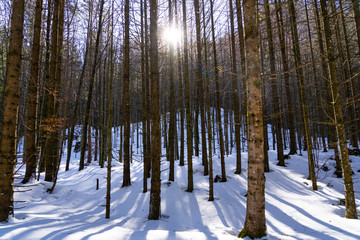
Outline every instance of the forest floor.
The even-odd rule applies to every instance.
[[[197,240],[234,239],[243,226],[246,213],[247,174],[247,153],[242,153],[243,172],[239,175],[235,175],[235,158],[233,154],[226,157],[227,182],[214,184],[215,201],[208,202],[208,176],[204,176],[200,158],[194,157],[194,193],[185,192],[187,185],[187,165],[180,167],[176,161],[175,182],[168,182],[168,162],[162,160],[161,211],[161,219],[157,221],[148,221],[149,199],[150,192],[142,193],[143,170],[141,160],[135,156],[131,168],[131,187],[122,188],[122,163],[112,162],[111,218],[105,220],[106,168],[100,169],[96,162],[88,166],[82,171],[78,171],[79,154],[73,154],[70,171],[64,172],[64,161],[62,162],[56,188],[52,194],[45,192],[52,184],[39,180],[16,188],[15,199],[15,217],[5,224],[0,224],[0,239],[47,239],[66,239],[70,240],[83,239],[109,240],[140,239],[192,239]],[[360,220],[345,219],[345,206],[338,205],[338,200],[344,198],[343,182],[334,175],[335,165],[332,152],[316,152],[319,191],[311,191],[311,181],[307,180],[308,168],[306,151],[303,156],[295,155],[286,161],[286,167],[277,166],[276,151],[270,150],[269,155],[271,172],[266,173],[266,202],[267,236],[262,239],[322,239],[326,240],[337,239],[347,240],[360,239]],[[354,175],[353,176],[357,209],[360,214],[360,157],[351,156]],[[220,175],[220,157],[214,155],[214,175]],[[22,167],[17,174],[23,174],[25,167]],[[100,189],[96,190],[97,179],[99,179]],[[325,171],[321,167],[325,164],[329,171]],[[15,185],[20,185],[18,178]],[[148,184],[150,190],[150,178]]]

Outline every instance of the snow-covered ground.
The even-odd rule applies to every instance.
[[[112,162],[111,218],[105,220],[106,168],[100,169],[96,163],[85,167],[83,171],[77,171],[79,155],[74,153],[69,172],[64,171],[64,160],[62,163],[55,191],[51,194],[45,192],[52,184],[42,181],[29,183],[27,187],[16,187],[15,199],[15,218],[4,224],[0,224],[0,239],[14,239],[18,240],[37,239],[67,239],[71,240],[82,239],[110,240],[137,239],[192,239],[196,240],[207,239],[234,239],[243,226],[246,213],[247,171],[247,153],[242,153],[243,171],[240,175],[234,175],[235,167],[235,158],[232,154],[226,157],[227,183],[214,183],[215,202],[208,202],[208,177],[203,174],[200,158],[194,157],[194,193],[185,192],[187,185],[187,166],[180,167],[176,163],[175,182],[168,183],[168,162],[162,160],[161,219],[157,221],[147,219],[149,207],[149,191],[142,194],[142,182],[143,170],[141,161],[134,160],[131,166],[131,177],[132,183],[131,187],[122,188],[122,163]],[[344,219],[345,207],[338,205],[338,200],[344,198],[344,191],[342,179],[337,179],[334,174],[335,161],[331,159],[333,152],[318,153],[317,164],[319,191],[311,191],[311,181],[306,180],[308,173],[306,151],[303,156],[294,155],[286,161],[287,167],[277,167],[276,151],[269,151],[271,173],[266,173],[266,215],[268,236],[263,239],[340,239],[345,240],[360,239],[360,220]],[[351,156],[354,173],[354,184],[357,209],[360,214],[360,157]],[[220,161],[217,155],[214,155],[214,175],[220,175]],[[329,172],[319,169],[324,164],[329,167]],[[96,190],[97,178],[100,183],[100,189]],[[20,174],[24,172],[24,167],[19,170]],[[150,178],[148,184],[150,190]]]

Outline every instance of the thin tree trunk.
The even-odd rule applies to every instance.
[[[113,41],[114,19],[114,1],[112,1],[111,4],[111,13],[112,11],[111,18],[111,28],[110,39],[111,37],[110,44],[110,65],[109,90],[108,111],[108,140],[107,157],[108,155],[107,164],[107,181],[106,202],[106,209],[105,218],[109,219],[110,218],[110,214],[111,192],[111,173],[112,151],[112,125],[113,119],[112,114],[112,103],[113,105],[112,96],[113,79],[114,73],[113,54]]]
[[[314,53],[313,49],[312,38],[311,34],[309,17],[308,12],[307,4],[306,0],[305,0],[304,4],[305,4],[306,17],[307,21],[308,35],[310,47],[311,55],[312,67],[315,85],[315,90],[316,94],[315,99],[316,97],[316,103],[319,108],[321,107],[320,98],[319,85],[319,81],[316,68]],[[327,151],[325,137],[325,133],[324,124],[322,124],[324,121],[324,113],[322,108],[317,111],[319,124],[320,136],[322,140],[322,143],[324,152],[326,152]]]
[[[360,115],[358,111],[356,111],[358,103],[355,99],[355,92],[356,87],[354,82],[353,73],[353,66],[351,58],[350,51],[348,36],[347,31],[343,9],[342,2],[343,1],[339,0],[339,3],[341,14],[342,25],[344,42],[345,42],[346,60],[346,65],[348,74],[346,79],[344,79],[345,81],[347,100],[351,102],[348,107],[348,111],[350,116],[351,134],[351,145],[355,148],[359,148],[358,141],[360,122]],[[340,33],[338,33],[340,39]]]
[[[326,113],[328,122],[331,122],[333,118],[334,118],[333,114],[333,110],[331,107],[331,93],[329,85],[329,79],[326,61],[326,56],[323,43],[323,38],[321,28],[320,15],[317,0],[314,0],[314,13],[315,15],[317,32],[319,49],[323,79],[323,83],[325,90],[326,105],[325,108]],[[342,177],[341,171],[342,173],[339,155],[337,152],[336,131],[335,126],[331,123],[328,126],[328,132],[327,130],[328,138],[328,145],[329,149],[335,149],[336,170],[336,174],[338,178]]]
[[[235,35],[234,16],[233,5],[232,0],[229,0],[230,16],[231,39],[231,44],[232,56],[231,54],[232,62],[232,76],[231,76],[233,92],[233,101],[234,115],[235,133],[236,155],[236,167],[235,174],[241,174],[241,153],[240,130],[240,116],[238,88],[237,65],[236,55],[235,40]]]
[[[180,49],[180,45],[178,42],[177,49],[177,66],[179,86],[179,98],[180,118],[180,135],[181,133],[180,140],[180,159],[179,164],[180,166],[184,166],[184,156],[185,158],[184,147],[185,138],[184,129],[184,120],[185,116],[184,105],[184,90],[182,72],[182,65]],[[177,5],[177,1],[174,1],[175,7],[175,21],[176,29],[178,26],[178,22]]]
[[[125,17],[125,27],[124,32],[125,30],[124,43],[124,67],[123,90],[123,105],[124,127],[124,137],[123,150],[124,154],[123,177],[123,182],[122,187],[131,186],[130,175],[130,133],[130,12],[129,14],[130,8],[130,0],[125,0],[125,11],[124,9]]]
[[[310,134],[310,128],[308,116],[307,106],[305,97],[304,80],[303,72],[300,53],[300,47],[298,35],[297,25],[296,21],[295,8],[293,0],[289,0],[289,9],[292,31],[293,45],[293,49],[295,57],[296,73],[300,90],[300,97],[303,115],[304,126],[305,132],[306,148],[308,152],[309,172],[309,177],[312,181],[312,190],[318,190],[317,185],[315,172],[314,159],[312,149],[312,142]]]
[[[169,181],[174,181],[175,155],[174,149],[175,143],[176,118],[175,101],[176,96],[174,86],[174,67],[175,57],[174,48],[175,43],[169,43],[169,71],[170,93],[170,110],[169,133],[168,145],[169,153],[169,159],[170,163],[169,170]],[[169,27],[173,29],[173,22],[172,1],[170,0],[168,1],[169,13]]]
[[[70,134],[68,139],[67,152],[67,158],[66,162],[65,171],[69,170],[71,154],[72,144],[74,137],[75,128],[76,122],[76,118],[79,104],[81,95],[81,91],[85,74],[86,66],[87,68],[88,51],[89,47],[87,43],[85,48],[86,48],[84,57],[84,61],[79,79],[79,83],[76,96],[74,110],[73,108],[72,116],[70,120],[71,124],[70,129]],[[90,32],[88,28],[88,39],[92,37]]]
[[[243,113],[241,113],[245,116],[240,119],[245,123],[243,129],[244,127],[244,132],[248,133],[247,132],[247,126],[246,128],[247,122],[247,82],[244,76],[245,76],[246,69],[245,64],[245,51],[244,28],[242,22],[243,24],[243,17],[241,5],[241,0],[236,0],[236,5],[237,19],[238,27],[239,45],[240,55],[242,75],[242,79],[241,83],[243,95],[242,105],[243,107]],[[243,141],[243,146],[245,142],[246,141]]]
[[[160,108],[159,97],[159,76],[158,53],[158,25],[157,21],[158,15],[158,7],[157,0],[153,1],[150,1],[150,59],[151,69],[150,67],[151,75],[152,103],[152,130],[151,134],[152,138],[152,146],[151,150],[152,156],[152,165],[151,186],[150,199],[149,210],[149,214],[148,219],[152,220],[156,220],[160,218],[160,212],[161,208],[160,205],[161,199],[160,195],[161,189],[161,172],[160,166],[161,144]]]
[[[144,35],[144,9],[143,0],[140,1],[141,23],[141,70],[142,92],[142,125],[143,139],[142,137],[143,143],[143,170],[144,168],[143,175],[143,193],[147,192],[147,161],[148,159],[146,155],[147,155],[147,137],[146,139],[148,129],[147,130],[147,125],[146,121],[148,116],[146,106],[146,91],[147,93],[146,87],[145,66],[145,56]]]
[[[269,0],[264,1],[265,6],[265,10],[267,31],[267,35],[269,51],[270,64],[271,92],[272,90],[273,107],[275,124],[276,140],[277,148],[278,166],[285,166],[284,155],[283,144],[281,130],[281,119],[279,103],[279,97],[277,84],[277,80],[275,56],[275,52],[273,40],[272,26],[270,13]]]
[[[204,91],[202,75],[202,70],[203,66],[202,61],[202,51],[201,32],[200,17],[200,13],[199,0],[194,0],[195,19],[196,23],[196,28],[197,50],[197,66],[196,70],[197,80],[197,89],[200,107],[201,129],[202,156],[202,161],[204,168],[204,176],[208,175],[208,164],[207,153],[206,132],[205,125],[206,119],[204,101]]]
[[[280,46],[281,56],[282,60],[282,64],[284,75],[285,88],[286,92],[287,110],[287,115],[289,123],[290,141],[290,146],[289,155],[297,154],[296,153],[297,148],[296,145],[296,141],[295,124],[293,108],[291,99],[290,84],[290,80],[288,63],[286,51],[285,40],[284,26],[282,13],[281,0],[279,0],[279,5],[276,0],[275,0],[276,12],[277,25],[278,31],[278,35]]]
[[[144,1],[144,9],[145,31],[145,71],[146,85],[147,111],[148,117],[147,126],[147,130],[148,130],[146,135],[147,141],[147,155],[146,153],[147,161],[146,159],[147,165],[146,170],[148,179],[150,177],[151,167],[151,93],[151,86],[149,72],[150,74],[149,65],[149,46],[148,25],[148,18],[147,20],[148,12],[147,1]]]
[[[189,71],[189,67],[188,58],[189,60],[188,51],[187,28],[187,23],[186,4],[186,0],[182,0],[183,12],[183,28],[184,60],[184,72],[185,94],[185,99],[186,117],[187,139],[187,149],[188,171],[188,183],[187,192],[193,192],[193,171],[192,156],[193,150],[192,121],[190,101],[190,92]]]
[[[212,39],[213,57],[213,61],[215,73],[215,83],[216,99],[217,103],[216,108],[216,114],[218,129],[220,154],[221,166],[221,176],[222,174],[221,180],[227,180],[226,176],[225,161],[225,152],[224,143],[223,132],[221,116],[221,111],[220,106],[221,102],[219,84],[219,71],[217,59],[217,54],[215,34],[215,28],[213,12],[213,1],[215,0],[210,0],[211,7],[210,8],[211,25],[212,31]]]
[[[85,111],[85,118],[83,123],[81,145],[81,153],[80,158],[79,171],[83,169],[84,167],[85,153],[86,149],[87,129],[89,124],[90,112],[92,97],[93,88],[95,77],[96,70],[98,61],[99,61],[99,48],[100,40],[102,29],[102,23],[104,0],[100,0],[100,6],[99,21],[98,28],[95,45],[95,52],[94,61],[91,72],[89,90],[87,98],[87,103]]]

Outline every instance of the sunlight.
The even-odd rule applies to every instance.
[[[176,45],[176,44],[180,43],[182,34],[180,29],[179,29],[175,27],[167,27],[163,32],[163,36],[162,36],[165,41],[170,44]]]

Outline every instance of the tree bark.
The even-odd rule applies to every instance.
[[[175,155],[174,147],[175,145],[176,115],[175,104],[175,100],[176,96],[174,86],[174,67],[175,57],[174,48],[175,43],[169,43],[169,71],[170,93],[170,115],[168,139],[169,159],[170,163],[169,170],[169,181],[174,181]],[[168,1],[169,9],[169,27],[171,28],[175,26],[173,26],[173,22],[172,1],[171,0]]]
[[[31,178],[35,178],[36,172],[36,164],[38,152],[36,146],[36,124],[37,116],[38,94],[39,76],[40,54],[41,25],[42,19],[42,8],[43,0],[36,0],[35,13],[34,30],[33,39],[32,59],[31,64],[31,75],[28,88],[29,88],[26,124],[24,146],[24,159],[26,162],[26,170],[24,178],[21,183],[27,183]]]
[[[111,1],[111,21],[110,44],[110,66],[109,89],[108,112],[108,127],[108,140],[107,157],[108,155],[107,164],[107,180],[106,203],[106,209],[105,218],[109,219],[110,217],[111,192],[111,174],[112,152],[112,132],[113,112],[112,107],[113,103],[112,99],[113,85],[114,68],[113,59],[113,41],[114,19],[114,1]]]
[[[123,90],[123,99],[124,133],[124,142],[123,149],[124,153],[123,178],[123,182],[122,187],[131,186],[130,175],[130,156],[131,158],[130,149],[130,12],[129,14],[130,8],[130,0],[125,0],[125,7],[124,14],[125,12],[124,47],[124,67]]]
[[[265,204],[265,187],[264,164],[264,142],[263,125],[262,84],[261,80],[259,48],[258,25],[256,18],[256,0],[243,0],[244,15],[246,60],[246,71],[248,91],[248,190],[246,212],[245,225],[238,237],[260,238],[266,235]]]
[[[188,171],[188,183],[187,192],[193,192],[193,166],[192,162],[193,144],[192,123],[192,119],[190,101],[190,92],[189,71],[189,67],[188,58],[189,60],[188,51],[187,28],[187,23],[186,4],[186,0],[182,0],[183,12],[183,38],[184,50],[183,48],[184,54],[184,72],[185,94],[185,99],[186,117],[187,139],[187,149]]]
[[[236,156],[236,167],[235,174],[241,174],[241,158],[240,125],[240,116],[238,86],[238,79],[236,54],[235,39],[234,13],[232,0],[229,0],[230,16],[231,41],[231,47],[232,53],[231,57],[232,63],[231,62],[232,70],[232,74],[231,76],[233,92],[233,102],[234,114],[235,134]]]
[[[0,150],[0,222],[5,222],[8,220],[8,216],[14,214],[14,208],[13,195],[14,191],[13,187],[14,183],[14,170],[16,162],[16,151],[17,129],[18,108],[19,96],[20,71],[21,61],[21,53],[23,41],[24,10],[25,6],[25,0],[13,0],[11,22],[9,46],[7,61],[6,86],[5,89],[3,114]]]
[[[152,146],[151,150],[152,158],[152,166],[151,185],[149,214],[148,219],[152,220],[156,220],[160,218],[160,206],[161,198],[160,194],[161,190],[161,172],[160,165],[161,143],[160,109],[159,96],[159,76],[158,53],[158,18],[158,5],[157,0],[152,0],[154,1],[150,1],[150,64],[151,78],[152,100],[152,130],[151,134]]]

